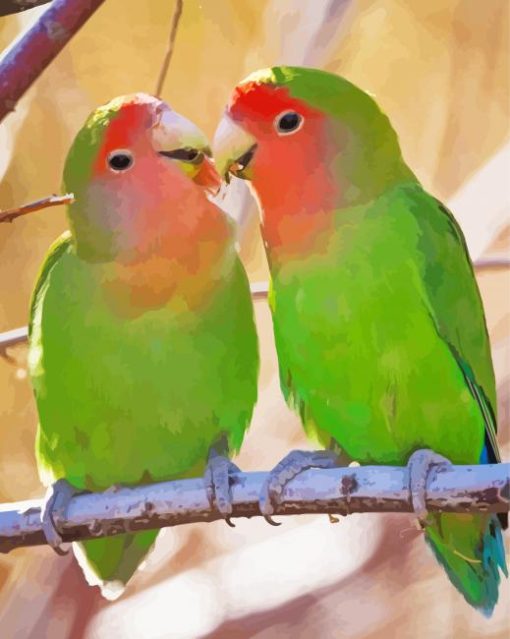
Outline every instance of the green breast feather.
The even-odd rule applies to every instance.
[[[211,303],[199,313],[177,316],[167,307],[147,312],[134,319],[117,318],[106,303],[93,268],[77,259],[68,238],[62,238],[53,247],[41,272],[32,303],[30,330],[30,365],[40,417],[37,458],[46,481],[63,476],[77,487],[103,489],[114,483],[134,483],[148,479],[158,480],[199,473],[206,463],[208,447],[223,432],[227,434],[233,451],[239,449],[256,399],[256,382],[258,366],[256,337],[249,288],[243,269],[238,261],[221,282]]]

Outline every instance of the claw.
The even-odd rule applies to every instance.
[[[277,522],[269,515],[264,515],[264,520],[265,518],[266,522],[272,526],[277,527],[283,524],[281,523],[283,522]]]
[[[436,468],[436,472],[442,466],[445,470],[451,466],[451,462],[446,458],[429,449],[421,449],[414,452],[409,459],[407,464],[409,476],[409,490],[413,509],[422,528],[428,524],[428,513],[426,505],[426,494],[427,486],[431,472]]]
[[[216,507],[217,510],[231,528],[236,526],[231,520],[232,508],[231,480],[233,475],[241,470],[226,457],[216,454],[211,454],[204,475],[204,479],[208,500],[212,508]]]
[[[63,540],[61,535],[60,526],[61,520],[65,518],[66,513],[69,503],[74,496],[82,491],[76,490],[66,479],[60,479],[49,487],[41,517],[42,528],[48,544],[58,555],[63,556],[68,554],[69,550],[64,550],[62,547]]]
[[[331,450],[315,451],[297,451],[292,451],[277,464],[269,474],[262,488],[259,500],[259,506],[261,513],[269,524],[275,526],[280,524],[274,521],[271,517],[281,500],[281,496],[285,487],[292,479],[305,470],[312,468],[321,468],[326,469],[336,467],[338,458],[337,453]]]

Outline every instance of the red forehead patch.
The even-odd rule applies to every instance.
[[[141,102],[134,97],[129,101],[127,101],[120,106],[118,110],[112,113],[110,121],[105,129],[104,138],[98,153],[94,168],[94,174],[100,173],[105,169],[107,155],[113,150],[118,149],[129,148],[135,140],[154,124],[156,115],[156,102]]]
[[[318,111],[310,107],[304,102],[291,96],[287,87],[253,81],[241,84],[235,88],[228,105],[228,114],[235,120],[241,120],[247,117],[270,118],[285,110],[297,110],[305,116],[320,115]]]

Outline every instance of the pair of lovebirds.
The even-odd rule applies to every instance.
[[[254,73],[234,89],[214,140],[215,169],[207,141],[199,128],[157,99],[141,94],[116,99],[94,111],[74,140],[64,168],[64,187],[76,197],[67,210],[71,230],[52,246],[39,276],[31,304],[29,365],[39,413],[37,456],[43,482],[55,483],[42,518],[47,538],[57,550],[61,539],[52,522],[75,491],[100,491],[116,484],[133,484],[204,475],[209,495],[224,516],[230,514],[229,476],[237,470],[227,457],[239,450],[257,397],[258,349],[248,280],[235,249],[233,226],[208,197],[230,173],[251,181],[260,204],[263,236],[272,277],[270,299],[283,394],[300,415],[307,432],[325,448],[319,452],[294,451],[275,468],[261,498],[261,512],[270,517],[284,482],[305,468],[334,466],[339,451],[360,463],[400,465],[408,463],[415,509],[425,531],[425,537],[452,582],[470,604],[490,616],[497,600],[501,571],[507,575],[502,534],[506,517],[489,514],[426,514],[423,485],[433,464],[500,462],[496,439],[496,390],[484,312],[462,233],[446,207],[425,192],[403,159],[394,129],[371,97],[344,79],[315,69],[278,67]],[[75,551],[90,583],[98,583],[107,597],[118,594],[152,546],[157,530],[75,543]]]

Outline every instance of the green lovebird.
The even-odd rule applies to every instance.
[[[39,275],[31,303],[29,367],[39,415],[36,455],[41,478],[46,485],[56,482],[42,521],[49,542],[57,549],[61,538],[51,521],[58,503],[62,509],[76,491],[101,491],[117,485],[133,485],[205,474],[208,494],[225,517],[230,513],[229,473],[237,470],[223,454],[239,451],[257,397],[258,347],[248,280],[235,248],[233,225],[208,197],[208,191],[220,186],[204,133],[158,99],[141,93],[114,99],[91,114],[72,145],[64,168],[64,189],[76,197],[67,210],[70,228],[50,249]],[[74,550],[90,584],[99,584],[105,597],[115,598],[153,545],[158,530],[74,543]]]
[[[270,297],[282,390],[287,400],[300,414],[306,431],[330,451],[311,453],[296,451],[277,466],[261,497],[261,510],[269,515],[277,504],[278,490],[289,476],[309,466],[331,466],[335,461],[334,447],[339,446],[347,457],[365,464],[402,465],[409,461],[413,504],[425,531],[425,537],[454,585],[471,605],[490,615],[497,601],[501,570],[507,575],[501,527],[506,524],[506,515],[480,514],[429,514],[425,510],[426,477],[434,465],[492,463],[500,461],[496,439],[496,389],[484,311],[463,235],[450,212],[424,189],[403,159],[395,131],[372,97],[341,77],[314,69],[277,67],[256,72],[235,88],[216,133],[213,149],[220,173],[250,179],[261,208],[262,232],[271,273]]]

